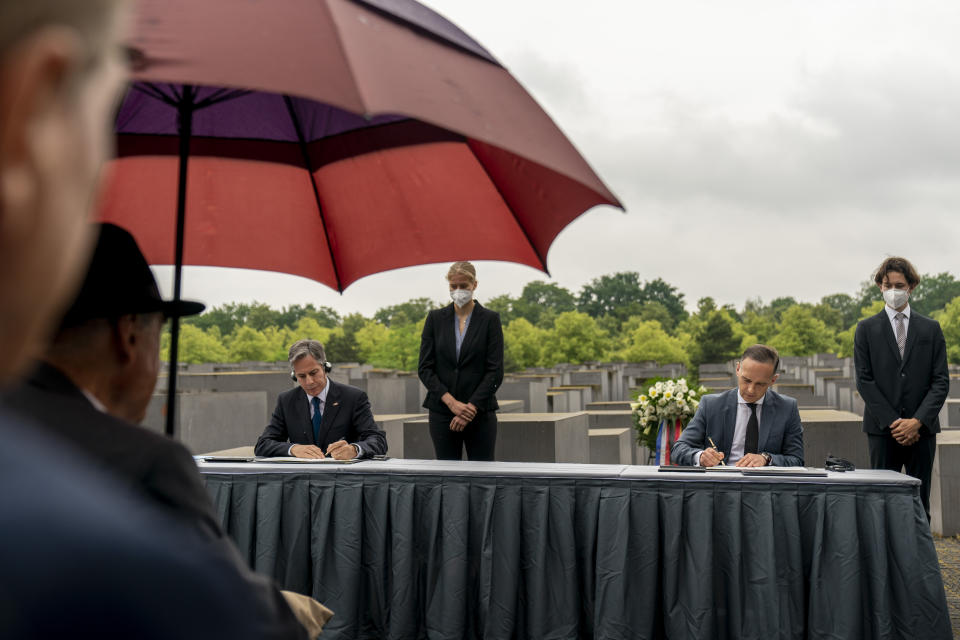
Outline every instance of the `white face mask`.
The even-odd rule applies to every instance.
[[[909,294],[906,290],[900,289],[888,289],[883,291],[883,298],[887,305],[894,309],[898,309],[907,303]]]
[[[473,290],[465,289],[456,289],[450,292],[450,296],[454,303],[458,307],[462,307],[469,303],[472,298]]]

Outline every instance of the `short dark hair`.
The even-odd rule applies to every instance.
[[[755,344],[745,349],[741,357],[741,361],[748,358],[760,363],[766,363],[773,364],[774,375],[779,369],[780,358],[776,349],[767,345],[759,344]]]
[[[913,265],[906,259],[902,257],[887,257],[881,264],[874,275],[874,282],[879,286],[888,272],[897,272],[903,275],[911,288],[915,287],[920,283],[920,278]]]

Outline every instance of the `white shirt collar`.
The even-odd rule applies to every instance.
[[[80,391],[93,406],[94,408],[103,413],[108,413],[106,406],[95,396],[90,392],[85,389],[81,388]]]
[[[749,404],[745,401],[740,393],[739,388],[737,390],[738,404]],[[755,404],[758,406],[762,405],[766,394],[763,395]]]
[[[911,312],[909,302],[902,312],[898,312],[898,311],[885,304],[884,308],[891,322],[893,322],[897,313],[903,313],[906,319],[909,320]]]

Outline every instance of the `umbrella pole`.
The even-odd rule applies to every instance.
[[[194,103],[194,89],[192,85],[183,85],[183,93],[178,108],[179,132],[179,165],[174,274],[174,285],[173,300],[181,301],[181,293],[187,174]],[[171,329],[170,354],[168,372],[165,432],[168,437],[173,438],[175,434],[176,396],[180,317],[175,315],[171,320]]]

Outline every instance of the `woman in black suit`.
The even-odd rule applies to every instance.
[[[464,445],[469,460],[493,460],[497,427],[496,411],[499,407],[494,394],[503,380],[503,336],[499,314],[485,308],[472,298],[477,286],[476,269],[468,262],[455,262],[446,274],[453,304],[428,312],[421,339],[418,373],[428,392],[423,406],[429,410],[430,432],[438,459],[461,459]]]

